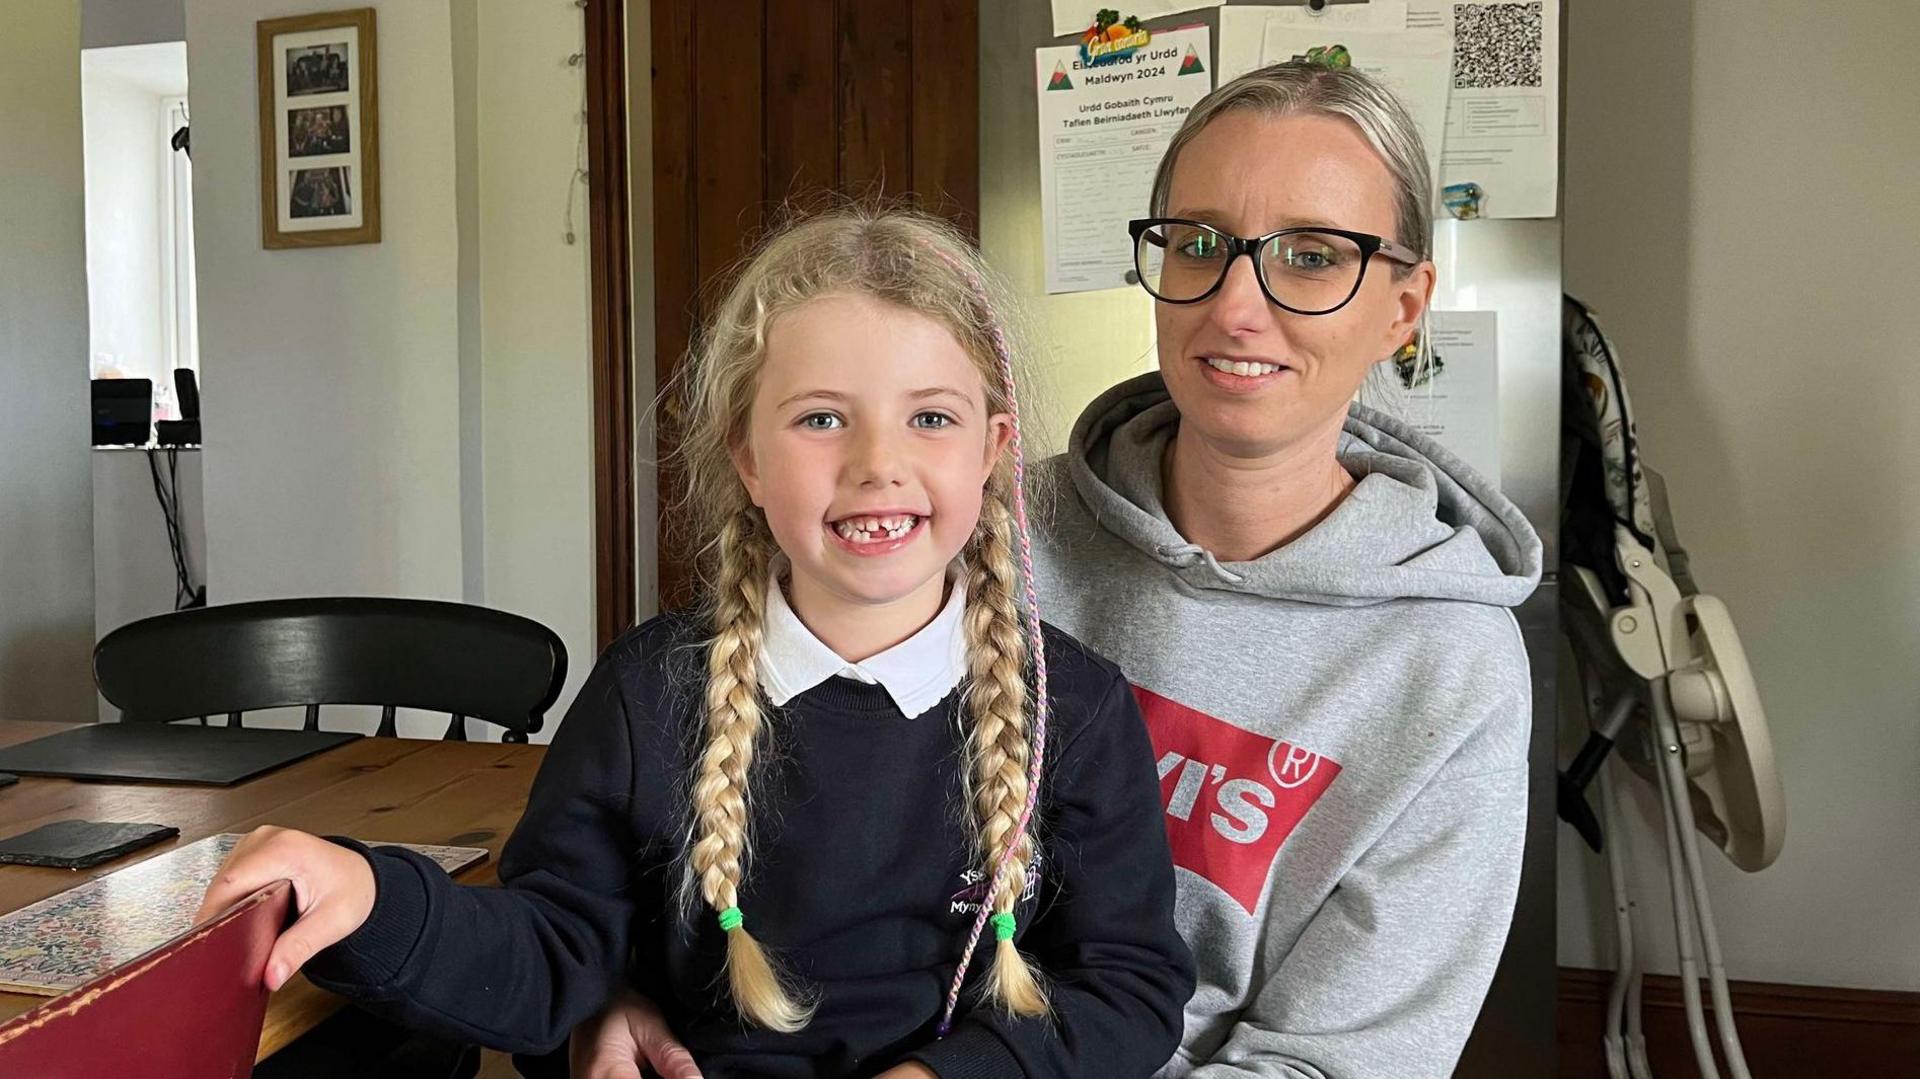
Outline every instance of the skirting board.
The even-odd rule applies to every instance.
[[[1920,1076],[1920,992],[1854,989],[1735,981],[1729,987],[1746,1060],[1755,1079],[1805,1079]],[[1608,1079],[1601,1041],[1612,972],[1573,968],[1559,969],[1558,1040],[1561,1079]],[[1671,976],[1647,976],[1643,991],[1643,1022],[1651,1067],[1657,1076],[1692,1077],[1698,1074],[1686,1025],[1679,980]],[[1712,1034],[1711,1002],[1706,1000]]]

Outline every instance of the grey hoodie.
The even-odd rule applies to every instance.
[[[1180,420],[1157,374],[1148,374],[1110,389],[1080,416],[1066,455],[1047,464],[1058,498],[1043,522],[1039,579],[1044,616],[1118,663],[1134,685],[1153,738],[1179,886],[1178,924],[1198,963],[1199,986],[1186,1011],[1183,1045],[1161,1076],[1411,1079],[1452,1073],[1505,941],[1521,864],[1531,698],[1527,656],[1511,611],[1539,582],[1542,545],[1518,509],[1447,450],[1383,415],[1355,405],[1337,453],[1358,484],[1325,520],[1291,543],[1251,562],[1223,562],[1177,533],[1162,507],[1160,459]]]

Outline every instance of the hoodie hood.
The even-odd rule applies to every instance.
[[[1073,429],[1065,465],[1079,497],[1106,529],[1171,569],[1190,585],[1323,605],[1358,606],[1405,598],[1451,599],[1509,607],[1518,606],[1540,582],[1542,542],[1520,511],[1487,480],[1442,446],[1402,422],[1361,405],[1351,405],[1336,454],[1357,484],[1325,520],[1288,544],[1249,562],[1223,562],[1177,533],[1162,504],[1161,460],[1178,428],[1179,414],[1158,372],[1125,381],[1104,393],[1084,411]]]

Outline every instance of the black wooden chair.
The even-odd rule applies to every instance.
[[[383,598],[299,598],[231,604],[164,614],[121,626],[97,643],[93,657],[95,679],[102,693],[129,722],[166,722],[225,714],[238,726],[243,712],[304,705],[306,730],[318,730],[321,705],[378,705],[382,710],[377,736],[395,736],[395,710],[402,707],[450,714],[444,739],[466,740],[465,719],[478,719],[504,728],[503,741],[524,743],[556,701],[566,674],[566,649],[554,631],[531,619],[483,607],[449,602]]]

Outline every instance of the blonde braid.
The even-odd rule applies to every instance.
[[[1012,520],[1003,502],[990,494],[983,504],[980,527],[965,556],[968,581],[966,628],[970,673],[967,707],[972,722],[969,740],[971,799],[976,811],[988,881],[1005,858],[1006,866],[992,895],[984,898],[997,915],[1011,915],[1024,890],[1033,847],[1029,832],[1020,827],[1027,799],[1031,748],[1027,717],[1026,650],[1016,598],[1016,572],[1012,549]],[[988,974],[987,996],[1015,1015],[1040,1016],[1048,1011],[1047,993],[1009,935],[997,942],[995,960]],[[1008,842],[1018,843],[1008,859]]]
[[[749,845],[748,781],[755,749],[763,725],[757,670],[772,542],[760,527],[757,511],[748,508],[729,519],[718,536],[714,623],[716,635],[710,647],[705,702],[705,745],[698,761],[691,799],[697,836],[688,860],[704,901],[718,913],[727,937],[726,967],[734,1004],[746,1019],[768,1029],[788,1033],[804,1028],[812,1017],[813,1005],[801,999],[742,923],[737,901]]]

